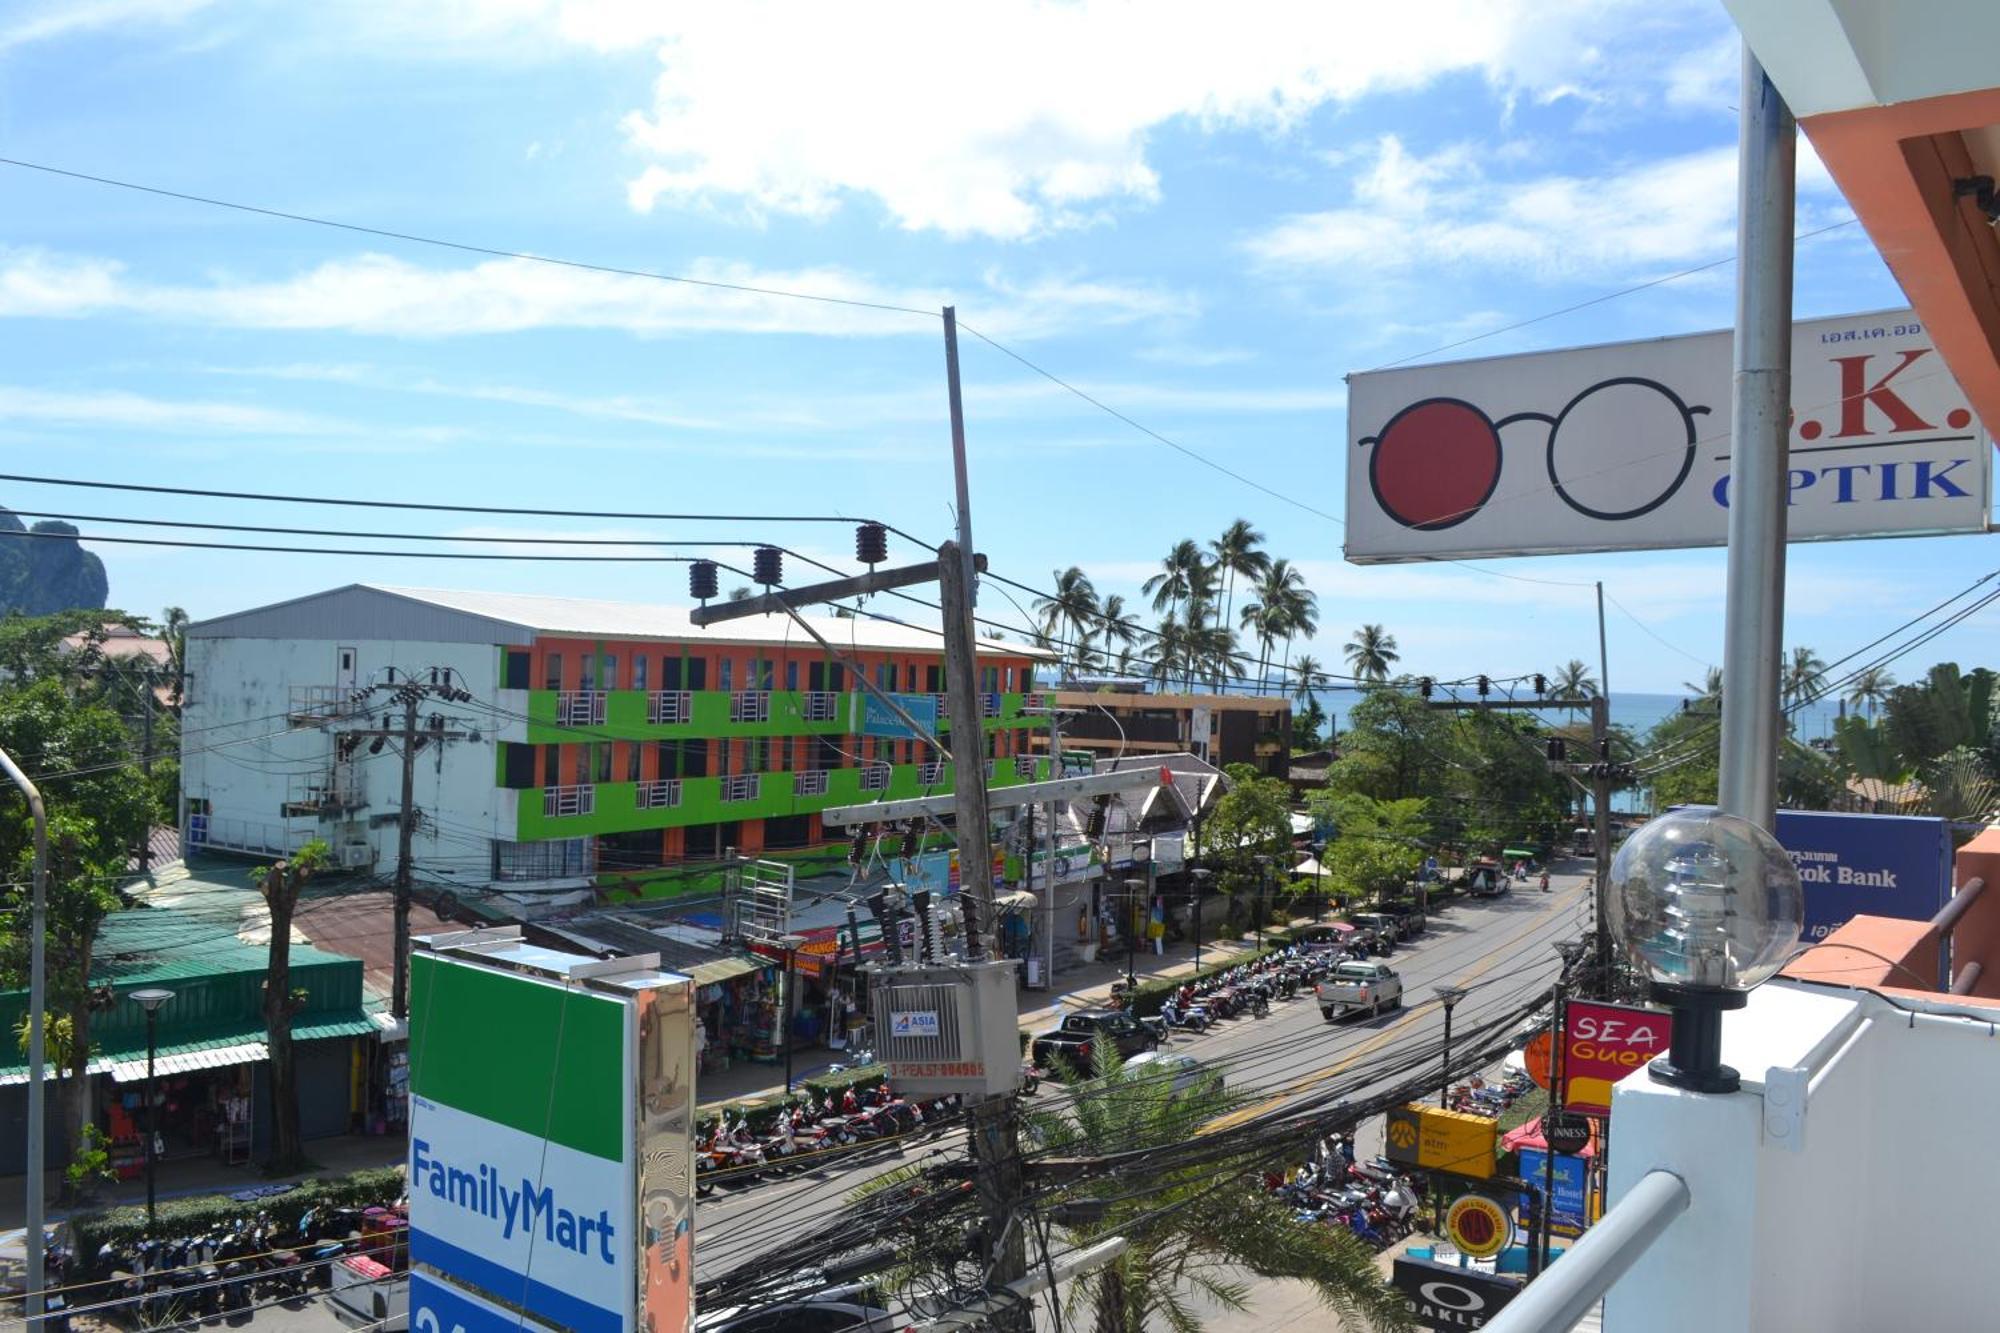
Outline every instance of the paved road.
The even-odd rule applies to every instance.
[[[1374,1019],[1328,1024],[1305,996],[1277,1005],[1268,1019],[1240,1018],[1218,1024],[1204,1035],[1176,1034],[1170,1046],[1223,1069],[1229,1086],[1250,1094],[1253,1110],[1307,1094],[1357,1064],[1405,1042],[1422,1043],[1441,1035],[1442,1011],[1431,988],[1448,983],[1475,987],[1453,1014],[1457,1032],[1520,1004],[1530,993],[1547,987],[1559,966],[1552,942],[1580,934],[1586,915],[1583,874],[1557,874],[1552,892],[1543,896],[1530,883],[1497,900],[1459,901],[1431,918],[1430,931],[1391,958],[1406,984],[1406,1009]],[[953,1131],[896,1156],[879,1150],[859,1160],[844,1159],[825,1170],[718,1192],[697,1207],[698,1272],[704,1278],[721,1274],[756,1254],[785,1247],[786,1237],[825,1221],[867,1180],[896,1167],[964,1154],[963,1136]],[[1216,1315],[1216,1330],[1272,1327],[1270,1319],[1302,1316],[1314,1305],[1296,1284],[1259,1284],[1257,1301],[1248,1315]],[[261,1333],[330,1333],[343,1327],[319,1302],[301,1310],[271,1309],[229,1327],[254,1329]],[[1380,1150],[1379,1119],[1358,1136],[1363,1154]],[[1333,1328],[1317,1320],[1300,1326]]]

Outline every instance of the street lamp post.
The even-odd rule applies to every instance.
[[[797,986],[796,963],[798,946],[805,941],[802,936],[788,935],[782,938],[785,955],[785,967],[781,980],[782,988],[781,1020],[785,1063],[785,1096],[792,1095],[794,1079],[793,1062],[794,1027],[796,1015],[796,992]]]
[[[1311,843],[1311,847],[1314,854],[1315,874],[1315,910],[1314,919],[1316,924],[1323,920],[1324,897],[1323,886],[1324,868],[1323,857],[1328,844],[1322,840]]]
[[[1272,857],[1267,854],[1260,854],[1255,859],[1259,867],[1258,892],[1253,911],[1253,915],[1256,934],[1256,950],[1261,954],[1263,950],[1263,939],[1265,904],[1271,875]]]
[[[1195,868],[1188,873],[1193,884],[1193,901],[1194,963],[1196,976],[1199,977],[1201,964],[1201,933],[1203,904],[1209,881],[1214,873],[1206,868]]]
[[[146,1016],[147,1038],[147,1068],[145,1089],[146,1115],[145,1164],[147,1196],[147,1219],[149,1235],[156,1227],[157,1104],[154,1085],[158,1010],[173,998],[173,992],[160,988],[145,988],[131,992],[131,998],[143,1006]]]
[[[1137,906],[1146,887],[1146,880],[1131,876],[1123,881],[1126,888],[1127,916],[1124,925],[1127,938],[1127,991],[1136,986],[1135,967],[1137,927]]]
[[[1444,1010],[1443,1053],[1440,1096],[1440,1108],[1447,1108],[1450,1083],[1452,1018],[1455,1006],[1468,993],[1466,988],[1442,983],[1434,988]]]

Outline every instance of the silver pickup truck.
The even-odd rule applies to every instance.
[[[1403,986],[1399,975],[1386,964],[1367,961],[1349,961],[1339,964],[1316,988],[1316,997],[1324,1019],[1330,1022],[1356,1010],[1365,1010],[1371,1018],[1386,1009],[1400,1008],[1402,1002]]]

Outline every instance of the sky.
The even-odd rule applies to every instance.
[[[1714,549],[1361,567],[1342,560],[1347,376],[1590,300],[1596,304],[1443,354],[1482,356],[1719,328],[1733,317],[1728,265],[1604,301],[1596,298],[1730,256],[1734,242],[1737,40],[1719,4],[1502,0],[1390,5],[1109,3],[662,6],[645,0],[326,0],[313,6],[219,0],[21,0],[0,6],[0,157],[371,228],[602,266],[564,267],[295,222],[0,165],[0,454],[18,474],[301,495],[542,508],[879,517],[931,542],[952,535],[952,485],[939,306],[956,304],[960,343],[976,541],[998,572],[1039,587],[1072,563],[1130,601],[1173,543],[1248,518],[1320,595],[1320,635],[1295,647],[1334,669],[1355,626],[1382,623],[1416,674],[1516,676],[1598,656],[1594,581],[1605,582],[1612,690],[1675,692],[1721,656],[1723,553]],[[674,564],[485,563],[99,545],[115,605],[150,615],[173,603],[200,618],[355,581],[685,602],[685,572]],[[0,481],[0,503],[19,512],[362,530],[385,539],[239,536],[77,521],[86,533],[409,550],[408,534],[777,542],[834,562],[852,559],[846,526],[422,514],[129,494]],[[1839,658],[1984,572],[1992,548],[1952,537],[1793,545],[1785,638]],[[1800,231],[1796,306],[1801,318],[1901,306],[1903,296],[1818,164],[1801,146]],[[1982,616],[1898,666],[1990,662],[2000,641]],[[838,305],[609,273],[606,267],[838,298]],[[1028,613],[989,591],[983,613],[1022,624]]]

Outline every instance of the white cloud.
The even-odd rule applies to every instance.
[[[1246,243],[1253,256],[1274,267],[1359,268],[1398,272],[1438,265],[1516,270],[1544,277],[1580,277],[1630,273],[1715,259],[1734,252],[1737,151],[1732,144],[1626,166],[1598,176],[1561,174],[1495,179],[1482,150],[1461,144],[1426,157],[1413,154],[1394,135],[1381,139],[1373,162],[1354,181],[1352,206],[1288,217]],[[1800,157],[1799,190],[1811,195],[1830,188],[1822,166],[1808,152]]]
[[[177,22],[210,5],[213,0],[52,0],[52,2],[26,5],[0,24],[0,52],[35,43],[111,28],[126,30],[141,24],[168,24]]]
[[[0,251],[0,317],[73,317],[118,312],[243,328],[289,330],[334,330],[373,335],[433,337],[557,328],[618,330],[647,335],[705,332],[787,333],[862,337],[935,332],[934,314],[949,298],[938,292],[883,285],[862,274],[831,266],[779,271],[708,258],[686,265],[687,283],[569,268],[519,259],[496,259],[457,268],[430,268],[373,252],[328,262],[275,281],[217,274],[205,285],[134,280],[119,261],[34,250]],[[991,273],[963,299],[967,319],[997,338],[1035,338],[1071,329],[1186,317],[1194,311],[1192,299],[1160,288],[1085,278],[1046,278],[1020,284]],[[825,298],[814,301],[744,290],[762,288]]]
[[[1178,344],[1171,344],[1142,349],[1134,353],[1136,359],[1162,364],[1198,368],[1207,368],[1245,363],[1254,359],[1256,354],[1248,349],[1231,347],[1201,347]]]
[[[904,0],[867,9],[748,0],[733,5],[561,5],[552,12],[559,31],[604,48],[657,39],[661,66],[651,106],[626,119],[628,141],[649,163],[630,184],[630,201],[642,211],[663,203],[736,207],[751,215],[827,216],[855,196],[871,196],[901,228],[1014,239],[1094,221],[1106,206],[1156,201],[1162,186],[1148,155],[1148,137],[1169,123],[1283,134],[1316,108],[1382,91],[1414,89],[1450,73],[1479,75],[1511,96],[1558,97],[1603,66],[1589,33],[1617,30],[1603,3],[1455,0],[1367,7],[1298,0],[1241,3],[1225,11],[1191,0],[1089,0],[1068,4],[1006,0],[966,8]]]
[[[307,414],[225,402],[164,400],[118,390],[67,392],[0,385],[0,421],[31,422],[57,426],[93,426],[155,430],[282,434],[324,434],[349,427]]]
[[[1665,95],[1668,105],[1681,109],[1730,117],[1735,117],[1741,89],[1741,38],[1734,31],[1674,59],[1666,70]]]

